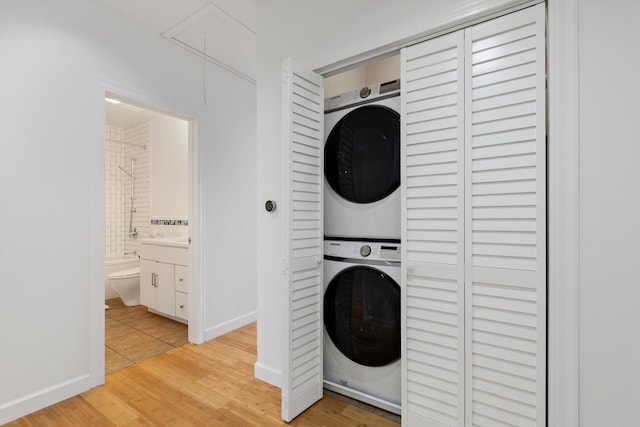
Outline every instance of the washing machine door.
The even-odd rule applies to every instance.
[[[400,118],[398,113],[392,109],[381,105],[368,105],[351,110],[332,128],[325,145],[325,176],[332,189],[346,200],[357,203],[370,203],[383,199],[400,186]]]
[[[357,266],[345,269],[335,276],[326,289],[324,299],[324,321],[326,330],[331,340],[338,350],[355,363],[373,367],[387,365],[399,359],[400,355],[400,288],[396,282],[380,270],[366,266]]]

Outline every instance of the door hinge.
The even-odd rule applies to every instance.
[[[283,275],[287,275],[288,274],[289,264],[288,259],[286,258],[282,258],[281,263],[281,270]]]

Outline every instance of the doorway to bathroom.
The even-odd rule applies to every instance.
[[[190,150],[191,126],[189,120],[164,113],[108,91],[105,98],[104,157],[104,182],[105,320],[105,340],[104,345],[105,375],[163,353],[188,342],[190,265],[189,244],[191,240],[189,211],[191,190]]]

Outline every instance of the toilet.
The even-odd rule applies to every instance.
[[[113,289],[121,298],[125,306],[134,306],[140,304],[140,266],[115,272],[107,275],[110,284]]]

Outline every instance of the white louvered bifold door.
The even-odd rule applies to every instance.
[[[402,147],[403,333],[403,426],[541,426],[545,424],[546,403],[546,312],[545,43],[544,4],[540,4],[502,17],[403,49],[402,58]]]
[[[465,189],[466,271],[466,425],[545,426],[546,396],[546,231],[545,128],[545,6],[539,5],[468,28],[465,35],[466,79],[466,185]]]
[[[323,187],[323,78],[317,74],[303,69],[292,60],[285,60],[283,67],[283,119],[285,182],[284,194],[285,240],[285,255],[283,267],[287,285],[287,330],[282,390],[282,419],[290,421],[322,397],[323,391],[323,329],[322,317],[323,283],[322,279],[323,233],[322,203]]]
[[[415,426],[463,425],[464,417],[464,181],[464,39],[462,30],[457,32],[404,49],[402,53],[402,121],[404,142],[402,146],[402,206],[403,276],[406,280],[402,287],[403,303],[403,425]]]

